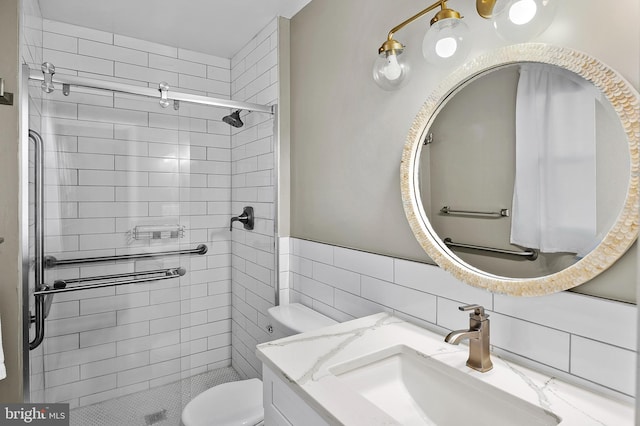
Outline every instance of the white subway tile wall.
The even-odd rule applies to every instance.
[[[275,283],[276,277],[274,223],[275,213],[274,120],[270,114],[243,111],[241,116],[245,126],[232,129],[231,146],[232,201],[231,206],[234,215],[240,214],[244,206],[253,206],[255,215],[255,227],[253,231],[246,231],[239,224],[235,224],[232,234],[233,255],[232,260],[232,336],[233,342],[232,365],[244,378],[261,377],[261,364],[255,356],[255,345],[273,339],[266,330],[267,322],[267,309],[275,304]],[[275,18],[231,59],[231,98],[235,100],[270,105],[278,104],[277,57],[278,22]],[[208,158],[219,155],[218,151],[208,151]],[[208,75],[213,75],[209,66]]]
[[[602,390],[631,396],[635,394],[635,378],[637,346],[636,306],[568,292],[533,298],[519,298],[491,293],[463,284],[438,267],[294,238],[281,238],[280,246],[288,250],[287,261],[280,261],[280,275],[288,276],[288,292],[291,302],[302,303],[338,321],[344,321],[384,311],[393,312],[402,317],[443,334],[455,329],[462,329],[468,327],[468,313],[459,311],[459,305],[475,303],[483,305],[491,315],[492,344],[495,351],[508,359],[514,359],[564,378]]]
[[[73,408],[147,389],[231,364],[231,237],[227,227],[232,208],[232,152],[230,128],[219,121],[231,110],[181,103],[179,110],[161,107],[157,100],[105,91],[72,87],[68,98],[59,89],[44,98],[42,130],[46,148],[46,253],[61,258],[88,257],[140,252],[195,248],[199,243],[210,246],[207,255],[157,258],[150,260],[59,268],[47,271],[46,281],[183,266],[188,273],[179,279],[59,294],[55,298],[46,324],[45,343],[32,355],[32,374],[37,375],[33,401],[68,402]],[[53,62],[59,74],[70,74],[156,88],[161,81],[167,81],[172,89],[226,99],[231,97],[231,60],[40,18],[40,45],[30,39],[27,46],[41,55],[24,60],[37,69],[42,60]],[[186,228],[183,239],[135,240],[131,231],[135,226],[179,224]],[[259,246],[263,241],[245,238],[249,247]],[[249,120],[247,128],[261,129],[260,123]],[[250,273],[263,278],[263,272],[249,267]],[[257,210],[271,212],[272,206]],[[261,134],[259,141],[271,135]],[[28,37],[37,38],[31,30]]]

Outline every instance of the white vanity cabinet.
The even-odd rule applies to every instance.
[[[325,420],[315,411],[281,378],[272,370],[267,366],[263,364],[263,399],[265,426],[326,426],[331,424]]]

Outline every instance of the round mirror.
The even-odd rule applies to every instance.
[[[640,134],[638,94],[620,75],[595,59],[577,51],[540,44],[523,44],[503,48],[475,59],[457,70],[429,97],[411,127],[403,154],[401,182],[405,212],[417,240],[436,263],[464,282],[496,292],[514,295],[541,295],[567,289],[586,282],[612,265],[637,239],[638,205],[638,145]]]

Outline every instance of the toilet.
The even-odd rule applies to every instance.
[[[215,386],[198,395],[186,405],[182,413],[182,422],[184,426],[260,426],[264,424],[264,411],[262,403],[263,393],[262,381],[255,378],[253,379],[231,382]],[[298,303],[270,307],[268,312],[273,328],[273,334],[275,339],[313,330],[335,324],[335,321]]]

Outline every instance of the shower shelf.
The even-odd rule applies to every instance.
[[[134,240],[167,239],[172,239],[183,238],[185,233],[185,227],[180,225],[137,225],[130,231],[131,235]]]

